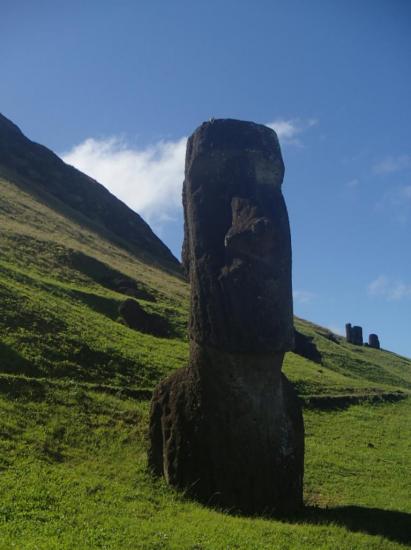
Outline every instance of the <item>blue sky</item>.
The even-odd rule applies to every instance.
[[[185,139],[202,121],[214,117],[230,117],[270,124],[278,130],[287,169],[283,188],[290,214],[293,243],[293,278],[296,314],[341,332],[346,321],[362,325],[365,333],[377,332],[384,347],[411,357],[411,141],[410,137],[411,119],[411,3],[406,0],[318,1],[213,0],[203,1],[118,1],[62,2],[1,0],[0,45],[1,58],[0,111],[17,123],[30,138],[44,144],[103,183],[145,217],[178,257],[182,236],[181,187]]]

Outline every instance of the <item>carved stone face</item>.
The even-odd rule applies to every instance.
[[[284,168],[277,137],[269,128],[251,123],[229,120],[217,120],[202,125],[191,137],[188,143],[183,197],[185,216],[185,241],[183,251],[183,261],[190,277],[192,295],[191,336],[195,341],[231,352],[265,353],[290,349],[293,338],[291,283],[291,250],[288,217],[281,190]]]

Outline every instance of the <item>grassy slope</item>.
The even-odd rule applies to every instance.
[[[88,548],[394,548],[405,542],[411,517],[409,470],[411,462],[410,436],[411,398],[392,404],[360,404],[341,411],[306,410],[306,512],[291,521],[242,518],[208,510],[185,499],[146,474],[145,459],[148,402],[129,397],[142,390],[149,390],[169,371],[185,364],[188,352],[185,331],[188,300],[187,286],[180,280],[149,267],[89,230],[61,216],[4,180],[0,182],[0,497],[0,548]],[[302,396],[363,396],[411,390],[411,362],[392,353],[351,346],[340,339],[332,342],[326,330],[301,320],[296,320],[297,329],[313,338],[323,357],[321,366],[289,352],[284,369]],[[162,339],[132,331],[117,321],[117,308],[126,297],[99,283],[99,273],[92,271],[102,264],[135,280],[155,299],[138,300],[147,311],[158,313],[170,321],[171,337]],[[80,255],[98,260],[85,268],[72,260]]]

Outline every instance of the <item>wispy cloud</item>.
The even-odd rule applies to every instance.
[[[403,186],[401,189],[401,192],[402,196],[406,199],[411,200],[411,185],[407,186]]]
[[[382,213],[389,213],[394,220],[402,225],[406,225],[410,219],[411,211],[411,185],[404,185],[402,186],[395,186],[386,190],[375,204],[375,211]]]
[[[349,180],[346,184],[347,187],[352,188],[358,187],[360,183],[359,179],[355,178],[352,178],[354,179]]]
[[[141,148],[131,145],[121,138],[115,136],[104,139],[89,138],[61,155],[62,159],[100,182],[116,196],[141,215],[159,231],[163,223],[178,218],[181,213],[181,192],[184,175],[184,163],[187,138],[183,137],[174,141],[162,140],[149,146]],[[283,143],[301,145],[298,136],[307,129],[317,124],[317,120],[313,119],[307,120],[292,119],[288,120],[278,120],[267,125],[276,130]]]
[[[301,134],[310,128],[318,124],[318,120],[314,118],[306,120],[296,119],[277,119],[266,124],[266,126],[270,127],[276,132],[281,144],[286,144],[291,145],[302,146],[302,142],[300,138]]]
[[[184,163],[186,143],[185,137],[175,141],[161,141],[145,148],[132,147],[120,138],[114,137],[107,139],[88,139],[81,143],[62,155],[63,160],[89,175],[103,184],[115,195],[136,211],[141,214],[151,223],[157,225],[174,218],[181,209],[181,193],[184,171]]]
[[[299,289],[293,291],[293,297],[294,301],[300,304],[307,304],[312,303],[315,299],[316,298],[316,294],[312,292],[305,290]]]
[[[406,155],[392,156],[388,156],[381,161],[375,164],[373,168],[374,173],[379,174],[387,174],[401,171],[411,167],[411,155]]]
[[[367,291],[369,295],[382,297],[390,301],[400,301],[411,297],[411,284],[405,283],[399,280],[393,280],[384,275],[380,275],[368,285]]]

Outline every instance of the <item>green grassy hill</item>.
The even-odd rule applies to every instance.
[[[188,287],[160,245],[162,260],[131,246],[94,221],[75,216],[60,199],[30,190],[26,174],[23,186],[19,174],[7,167],[0,182],[0,548],[38,549],[141,548],[211,549],[228,548],[405,548],[411,536],[411,479],[411,361],[387,351],[352,346],[326,329],[296,318],[296,328],[316,346],[320,363],[293,353],[287,354],[284,369],[305,402],[306,447],[305,500],[308,507],[298,516],[286,519],[238,517],[193,503],[149,475],[146,468],[147,424],[150,393],[159,380],[188,361],[187,331]],[[160,316],[168,326],[166,338],[130,329],[119,318],[118,308],[131,294],[148,314]]]

